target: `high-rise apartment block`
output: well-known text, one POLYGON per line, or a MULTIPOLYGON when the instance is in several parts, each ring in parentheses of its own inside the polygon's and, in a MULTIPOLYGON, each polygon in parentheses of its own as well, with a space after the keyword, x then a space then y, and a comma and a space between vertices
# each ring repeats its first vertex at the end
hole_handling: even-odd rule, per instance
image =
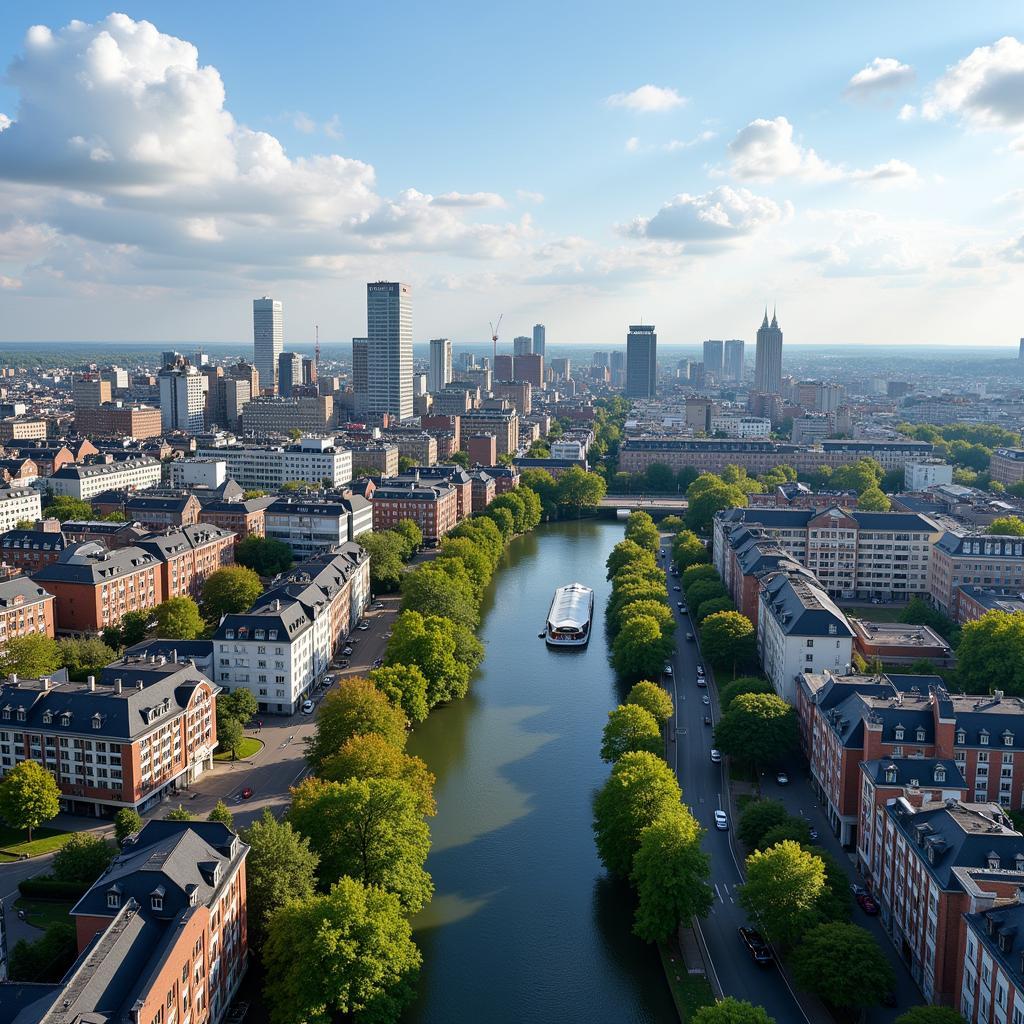
POLYGON ((368 392, 368 360, 369 340, 365 338, 352 338, 352 365, 353 411, 358 415, 365 415, 368 410, 369 397, 368 392))
POLYGON ((703 344, 703 359, 705 374, 713 376, 716 381, 721 382, 723 377, 724 343, 720 340, 706 340, 703 344))
POLYGON ((304 359, 300 353, 288 352, 282 352, 278 358, 278 393, 284 397, 292 397, 295 388, 301 386, 303 382, 303 369, 304 359))
POLYGON ((283 349, 283 307, 280 301, 265 296, 253 301, 254 364, 259 372, 259 378, 262 388, 270 393, 276 391, 278 359, 283 349))
POLYGON ((430 358, 428 388, 431 393, 436 393, 452 381, 452 352, 451 341, 446 338, 430 340, 430 358))
POLYGON ((515 379, 515 361, 514 356, 507 354, 502 354, 495 357, 494 375, 493 379, 496 381, 510 381, 515 379))
POLYGON ((532 332, 533 342, 533 346, 532 350, 534 354, 539 355, 543 357, 545 355, 546 335, 546 329, 544 324, 535 324, 532 332))
POLYGON ((532 354, 533 350, 533 339, 528 336, 518 336, 513 339, 513 354, 516 356, 532 354))
POLYGON ((724 350, 723 380, 732 383, 739 383, 743 381, 745 362, 745 342, 741 339, 731 339, 724 342, 724 350))
POLYGON ((518 357, 515 363, 515 369, 519 379, 529 382, 535 388, 542 388, 544 384, 544 358, 542 354, 534 353, 518 357))
POLYGON ((655 398, 657 389, 657 338, 654 325, 630 325, 627 337, 626 368, 626 381, 625 396, 635 398, 655 398))
POLYGON ((763 322, 757 333, 755 357, 755 375, 754 390, 759 393, 776 394, 781 393, 781 378, 783 333, 779 326, 774 312, 770 325, 765 311, 763 322))
POLYGON ((158 376, 162 427, 165 431, 182 430, 191 433, 201 433, 205 425, 206 392, 209 379, 199 372, 197 368, 188 364, 165 367, 158 376))
POLYGON ((372 282, 367 284, 368 392, 368 412, 372 415, 388 414, 403 422, 413 416, 411 286, 396 282, 372 282))

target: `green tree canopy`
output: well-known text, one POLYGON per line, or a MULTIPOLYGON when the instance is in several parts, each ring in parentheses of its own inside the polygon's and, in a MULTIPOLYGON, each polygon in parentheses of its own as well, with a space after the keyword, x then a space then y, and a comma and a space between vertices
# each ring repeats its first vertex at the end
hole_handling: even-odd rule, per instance
POLYGON ((164 815, 164 820, 177 821, 192 821, 193 815, 179 803, 179 805, 164 815))
POLYGON ((337 1013, 369 1021, 394 1021, 415 995, 415 981, 422 960, 401 905, 395 896, 347 877, 339 880, 326 895, 315 895, 286 902, 271 915, 268 924, 269 936, 262 953, 267 979, 265 990, 272 1024, 331 1024, 337 1013))
POLYGON ((208 815, 206 820, 221 823, 230 828, 234 829, 234 821, 232 813, 223 799, 219 799, 208 815))
POLYGON ((4 675, 16 674, 23 678, 37 678, 51 675, 61 667, 62 663, 61 649, 54 639, 42 633, 32 633, 24 636, 11 638, 0 656, 0 669, 4 675))
POLYGON ((912 624, 922 624, 928 626, 940 634, 948 642, 953 640, 954 636, 959 637, 959 633, 956 626, 951 619, 934 608, 920 597, 916 597, 911 599, 899 615, 899 621, 912 624))
POLYGON ((637 510, 630 513, 626 522, 625 539, 635 542, 639 546, 653 554, 657 553, 660 548, 661 540, 659 531, 652 517, 646 512, 637 510))
POLYGON ((391 704, 387 697, 368 680, 359 676, 342 680, 337 690, 330 691, 321 702, 317 715, 314 735, 307 740, 306 757, 314 772, 318 772, 327 759, 340 751, 344 744, 355 735, 378 734, 399 749, 403 749, 407 739, 405 713, 391 704))
POLYGON ((584 471, 580 467, 574 466, 559 475, 557 482, 556 503, 569 514, 579 516, 583 510, 596 507, 606 494, 606 482, 597 474, 584 471))
POLYGON ((463 563, 456 559, 446 559, 426 563, 405 574, 401 584, 402 600, 401 611, 415 611, 424 616, 437 615, 474 629, 479 621, 477 598, 472 581, 463 563))
POLYGON ((688 602, 693 608, 697 608, 704 602, 728 596, 726 589, 720 579, 698 579, 691 582, 684 590, 688 602))
POLYGON ((616 762, 607 781, 595 797, 593 826, 598 853, 606 868, 612 873, 625 877, 631 872, 643 829, 653 823, 662 812, 679 805, 681 793, 674 774, 664 760, 652 753, 638 751, 625 754, 616 762))
POLYGON ((397 707, 401 708, 411 722, 419 722, 425 720, 428 714, 427 695, 427 681, 418 666, 395 663, 370 671, 369 676, 372 683, 397 707))
POLYGON ((136 810, 130 808, 123 808, 116 813, 114 821, 115 827, 115 838, 118 844, 122 844, 128 836, 141 830, 143 826, 143 820, 136 810))
POLYGON ((648 599, 631 601, 622 606, 618 613, 616 623, 620 629, 632 619, 638 616, 645 616, 654 618, 659 624, 662 636, 670 650, 674 642, 676 623, 670 608, 664 602, 648 599))
POLYGON ((294 558, 291 547, 283 542, 272 538, 250 535, 240 542, 235 548, 235 559, 237 563, 253 570, 263 577, 273 576, 286 571, 291 568, 294 558))
POLYGON ((783 758, 794 750, 797 744, 797 727, 794 709, 781 698, 774 694, 747 693, 737 696, 716 725, 714 736, 716 746, 730 756, 754 766, 759 766, 783 758))
POLYGON ((504 541, 510 539, 515 531, 514 515, 509 509, 501 506, 495 507, 489 506, 479 514, 479 518, 487 518, 493 521, 500 531, 504 541))
POLYGON ((833 922, 820 924, 807 931, 793 953, 791 962, 797 986, 814 993, 833 1005, 840 1007, 864 1007, 880 1003, 882 998, 895 984, 894 972, 874 937, 863 928, 850 924, 833 922))
POLYGON ((788 816, 784 822, 768 830, 762 837, 756 848, 763 850, 779 844, 784 841, 792 841, 806 847, 810 842, 810 826, 804 819, 793 816, 788 816))
POLYGON ((990 692, 995 688, 1016 696, 1024 696, 1024 613, 1012 613, 1000 611, 991 611, 963 625, 957 652, 959 683, 968 692, 990 692))
POLYGON ((392 530, 378 532, 370 531, 359 535, 356 542, 368 552, 370 560, 371 585, 376 592, 392 591, 398 587, 403 573, 403 560, 404 542, 402 537, 392 530))
POLYGON ((457 642, 454 626, 449 620, 436 616, 423 617, 419 612, 409 610, 401 613, 395 621, 392 636, 388 644, 385 660, 388 665, 400 664, 417 666, 427 680, 427 705, 431 707, 463 697, 468 691, 470 667, 456 658, 457 642))
POLYGON ((266 936, 267 924, 271 915, 290 901, 308 900, 315 891, 318 859, 305 837, 296 832, 289 821, 279 821, 269 809, 265 809, 262 816, 241 832, 241 839, 251 847, 246 860, 246 885, 248 925, 257 947, 261 946, 266 936))
POLYGON ((65 638, 58 641, 62 665, 68 670, 70 678, 78 680, 84 679, 90 674, 98 674, 101 669, 116 659, 117 652, 101 640, 94 638, 85 638, 79 639, 65 638))
POLYGON ((752 661, 755 653, 756 639, 753 625, 749 619, 738 611, 722 611, 710 615, 704 619, 700 627, 701 648, 704 655, 715 668, 720 669, 731 667, 735 673, 737 666, 748 664, 752 661))
POLYGON ((1013 536, 1024 536, 1024 520, 1016 516, 1005 516, 994 519, 985 532, 992 535, 1013 536))
POLYGON ((245 725, 258 713, 259 707, 256 697, 248 690, 244 688, 238 688, 228 694, 222 694, 218 696, 217 701, 218 721, 221 713, 233 718, 245 725))
POLYGON ((517 492, 508 492, 495 498, 490 504, 489 508, 505 508, 513 514, 513 529, 515 533, 523 533, 529 528, 526 504, 522 497, 517 492))
POLYGON ((643 680, 633 685, 626 698, 626 703, 638 705, 648 711, 659 722, 663 723, 672 718, 674 711, 672 697, 659 685, 650 681, 643 680))
POLYGON ((737 696, 746 693, 774 693, 774 689, 768 680, 753 676, 742 676, 719 688, 719 706, 722 711, 726 711, 737 696))
POLYGON ((398 780, 406 784, 416 796, 418 809, 422 815, 431 816, 437 813, 433 792, 435 778, 422 759, 403 752, 378 734, 365 734, 351 737, 338 752, 325 760, 320 771, 320 777, 328 781, 345 782, 355 779, 381 778, 398 780))
POLYGON ((729 597, 725 596, 704 600, 697 607, 693 616, 695 621, 698 625, 711 615, 723 612, 731 611, 735 611, 735 606, 729 597))
POLYGON ((769 941, 785 946, 793 945, 816 919, 815 905, 824 888, 825 870, 822 860, 792 841, 785 841, 769 849, 751 853, 746 860, 747 880, 739 888, 739 903, 758 924, 769 941))
POLYGON ((895 1019, 894 1024, 966 1024, 965 1020, 961 1014, 949 1007, 922 1005, 913 1007, 895 1019))
POLYGON ((120 626, 122 644, 129 647, 141 642, 145 637, 150 624, 153 620, 152 611, 132 611, 126 613, 122 618, 120 626))
POLYGON ((614 578, 619 571, 628 566, 636 565, 656 569, 656 563, 654 555, 635 541, 628 538, 617 543, 613 548, 606 561, 608 580, 614 578))
POLYGON ((424 540, 422 531, 418 524, 413 520, 408 518, 399 521, 391 530, 400 535, 404 540, 407 546, 408 553, 407 557, 422 547, 424 540))
POLYGON ((664 743, 661 726, 651 713, 637 704, 625 704, 608 713, 608 720, 604 727, 601 748, 601 758, 608 762, 615 762, 624 754, 631 751, 644 750, 661 755, 664 751, 664 743))
POLYGON ((872 488, 877 489, 885 471, 876 460, 868 456, 851 463, 837 467, 833 471, 830 482, 831 487, 842 490, 855 490, 860 496, 872 488))
POLYGON ((35 761, 25 760, 11 768, 0 782, 0 817, 15 829, 25 829, 30 842, 35 828, 56 817, 60 809, 60 791, 53 775, 35 761))
POLYGON ((770 1017, 762 1007, 731 997, 725 997, 712 1005, 698 1008, 690 1018, 691 1024, 776 1024, 775 1018, 770 1017))
POLYGON ((662 530, 674 534, 685 528, 685 524, 682 518, 675 515, 669 515, 662 519, 660 525, 662 530))
POLYGON ((710 555, 705 545, 695 533, 690 530, 684 530, 677 534, 672 543, 672 559, 681 572, 689 567, 710 562, 710 555))
POLYGON ((54 984, 60 981, 75 960, 77 949, 75 925, 61 921, 49 925, 42 937, 32 942, 21 938, 11 950, 8 967, 9 981, 20 982, 49 983, 54 984))
POLYGON ((115 849, 106 841, 93 833, 84 832, 73 834, 55 854, 51 867, 51 873, 54 878, 62 882, 92 885, 108 867, 115 854, 115 849))
POLYGON ((891 509, 891 500, 877 487, 869 487, 860 494, 858 501, 858 510, 863 511, 885 512, 891 509))
POLYGON ((679 922, 695 916, 707 916, 715 898, 708 882, 710 871, 710 856, 700 849, 702 829, 686 805, 676 805, 663 811, 641 832, 639 846, 633 860, 631 878, 637 891, 638 902, 633 931, 647 942, 663 941, 676 932, 679 922))
POLYGON ((613 665, 617 674, 627 680, 638 680, 660 675, 663 670, 665 660, 672 651, 672 646, 665 640, 659 622, 651 616, 636 615, 625 623, 613 642, 613 665))
POLYGON ((43 507, 42 514, 44 518, 56 518, 62 523, 69 520, 91 520, 93 516, 93 507, 88 501, 79 500, 67 495, 56 495, 50 502, 43 507))
POLYGON ((263 591, 263 586, 257 573, 244 565, 235 565, 221 568, 212 573, 204 582, 201 594, 201 604, 203 612, 211 623, 218 623, 222 615, 246 612, 263 591))
POLYGON ((225 717, 218 720, 218 746, 220 750, 231 755, 231 760, 236 761, 245 739, 244 728, 238 720, 232 717, 225 717))
POLYGON ((161 638, 189 640, 196 639, 203 633, 205 626, 198 605, 189 597, 181 596, 167 599, 154 609, 154 615, 157 625, 157 633, 161 638))
POLYGON ((435 561, 451 558, 458 559, 463 565, 474 586, 475 596, 478 602, 484 590, 493 576, 494 566, 489 553, 483 546, 468 537, 446 538, 442 540, 441 553, 435 561))
POLYGON ((763 848, 762 838, 770 831, 786 823, 789 818, 789 814, 780 802, 768 799, 759 799, 748 802, 740 812, 737 830, 737 834, 746 847, 751 850, 763 848))
POLYGON ((431 879, 423 867, 430 845, 429 829, 420 812, 417 797, 403 781, 387 778, 351 779, 345 782, 332 782, 308 776, 293 790, 289 819, 299 832, 309 838, 311 847, 319 855, 321 883, 347 875, 371 886, 378 886, 398 896, 404 910, 415 914, 429 901, 433 890, 431 879))
POLYGON ((688 508, 685 518, 688 527, 693 531, 706 532, 710 527, 715 513, 727 508, 746 506, 748 499, 745 491, 736 484, 730 484, 712 474, 705 473, 697 477, 687 490, 688 508))
POLYGON ((721 579, 717 570, 714 566, 708 563, 698 563, 691 566, 682 571, 679 579, 682 589, 685 593, 691 585, 699 580, 705 581, 709 580, 721 583, 721 579))

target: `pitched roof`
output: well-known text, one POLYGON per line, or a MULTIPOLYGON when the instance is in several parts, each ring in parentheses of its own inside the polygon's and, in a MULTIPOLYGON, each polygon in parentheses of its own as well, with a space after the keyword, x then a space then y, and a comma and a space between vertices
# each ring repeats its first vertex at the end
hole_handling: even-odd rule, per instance
POLYGON ((855 633, 844 615, 809 571, 800 567, 767 572, 762 579, 761 600, 784 633, 795 636, 827 637, 831 636, 852 638, 855 633))
POLYGON ((129 546, 109 551, 100 541, 83 541, 67 546, 57 560, 34 572, 36 580, 97 585, 126 574, 135 572, 158 564, 157 558, 150 552, 136 546, 129 546))

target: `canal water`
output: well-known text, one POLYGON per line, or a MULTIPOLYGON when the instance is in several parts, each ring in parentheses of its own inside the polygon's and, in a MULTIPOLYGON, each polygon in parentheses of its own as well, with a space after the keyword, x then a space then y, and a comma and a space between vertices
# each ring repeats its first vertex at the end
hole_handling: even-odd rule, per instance
POLYGON ((481 633, 488 653, 467 699, 437 711, 414 732, 408 751, 423 758, 437 777, 438 816, 431 821, 433 845, 427 864, 437 889, 431 905, 412 922, 424 959, 418 1000, 405 1016, 406 1024, 547 1024, 551 1022, 678 1024, 656 950, 631 936, 632 897, 626 884, 609 881, 596 855, 591 830, 591 798, 609 772, 598 756, 602 726, 621 695, 607 660, 603 613, 608 593, 604 564, 611 547, 622 538, 622 524, 592 520, 547 526, 510 544, 485 601, 481 633), (577 580, 595 589, 594 636, 584 651, 549 651, 539 636, 555 586, 577 580))

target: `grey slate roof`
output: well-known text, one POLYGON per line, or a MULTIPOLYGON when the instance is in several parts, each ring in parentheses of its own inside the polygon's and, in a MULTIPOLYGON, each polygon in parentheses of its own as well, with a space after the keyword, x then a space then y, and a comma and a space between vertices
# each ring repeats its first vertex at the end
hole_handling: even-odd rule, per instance
POLYGON ((67 547, 56 562, 51 563, 34 572, 34 578, 43 581, 66 582, 96 585, 159 563, 155 555, 136 546, 128 546, 110 551, 100 541, 82 541, 67 547))
POLYGON ((853 637, 854 633, 843 613, 817 582, 813 574, 801 567, 792 569, 769 572, 762 579, 762 597, 769 611, 784 633, 795 636, 824 637, 853 637))
POLYGON ((155 555, 163 561, 167 560, 189 549, 194 549, 216 541, 234 537, 234 533, 221 527, 206 523, 185 526, 160 534, 151 534, 138 542, 138 547, 155 555))
POLYGON ((59 532, 30 529, 12 529, 0 535, 0 548, 5 549, 12 549, 50 551, 61 551, 67 546, 67 540, 63 533, 59 532))
POLYGON ((938 758, 880 758, 861 762, 861 770, 878 785, 915 786, 919 785, 923 787, 936 786, 948 789, 967 789, 967 783, 955 760, 938 758), (889 781, 889 773, 895 770, 895 778, 889 781), (941 768, 940 777, 936 777, 936 768, 941 768))
POLYGON ((28 576, 20 576, 0 581, 0 609, 4 610, 21 605, 31 604, 53 598, 48 591, 38 585, 28 576))
POLYGON ((159 461, 148 456, 138 456, 125 459, 116 460, 112 463, 76 464, 68 464, 62 467, 53 474, 51 479, 84 479, 116 473, 126 469, 138 466, 159 466, 159 461))
POLYGON ((806 528, 812 519, 827 515, 837 507, 842 513, 856 521, 860 530, 873 530, 917 532, 936 532, 940 527, 925 516, 916 513, 888 512, 866 512, 858 509, 846 510, 835 506, 825 509, 793 508, 778 508, 749 506, 724 510, 715 516, 725 523, 745 523, 760 524, 770 528, 806 528))

